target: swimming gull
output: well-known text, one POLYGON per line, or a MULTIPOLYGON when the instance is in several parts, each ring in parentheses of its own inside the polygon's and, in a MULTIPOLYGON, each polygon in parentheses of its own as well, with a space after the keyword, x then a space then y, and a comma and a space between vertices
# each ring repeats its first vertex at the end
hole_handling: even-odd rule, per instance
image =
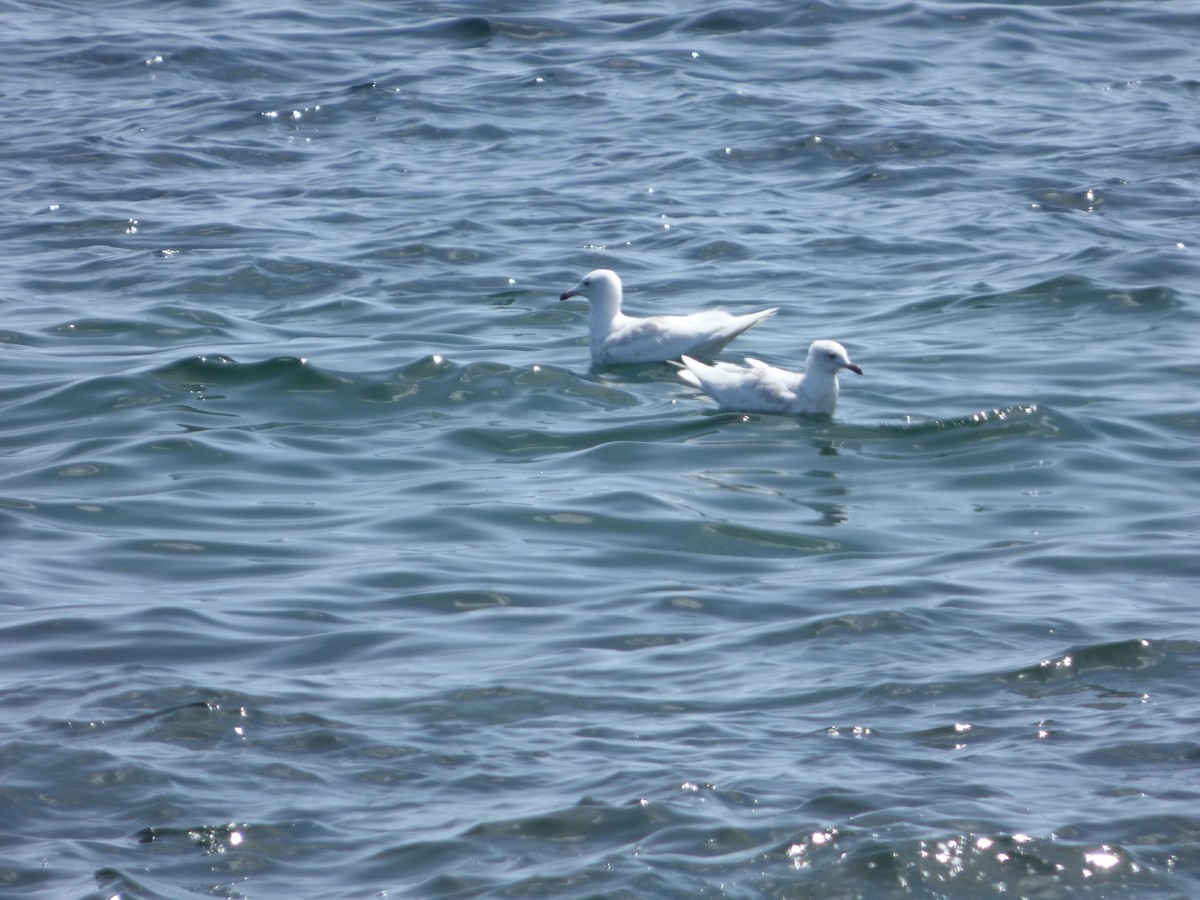
POLYGON ((704 311, 688 315, 663 315, 641 318, 627 316, 621 312, 622 286, 617 273, 606 269, 597 269, 585 275, 575 287, 561 294, 560 301, 579 296, 589 300, 588 324, 592 362, 597 365, 660 362, 676 359, 686 354, 696 357, 711 357, 744 331, 775 314, 776 308, 739 316, 718 310, 704 311))
POLYGON ((851 361, 844 347, 834 340, 817 340, 810 345, 803 375, 768 365, 756 359, 747 358, 748 368, 729 363, 720 363, 710 366, 683 355, 679 376, 711 397, 722 407, 733 411, 790 415, 809 414, 833 414, 839 391, 837 376, 840 369, 847 369, 861 376, 863 370, 851 361))

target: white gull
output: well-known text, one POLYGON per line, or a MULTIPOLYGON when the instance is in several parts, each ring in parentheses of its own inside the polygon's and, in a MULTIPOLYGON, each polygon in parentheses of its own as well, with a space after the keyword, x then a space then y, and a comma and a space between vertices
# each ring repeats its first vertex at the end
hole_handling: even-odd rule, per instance
POLYGON ((861 375, 862 368, 850 361, 845 347, 833 340, 817 340, 809 348, 803 375, 772 366, 755 359, 747 358, 748 368, 729 363, 720 363, 710 366, 683 355, 679 376, 711 397, 722 407, 733 411, 789 415, 812 414, 833 415, 839 392, 837 376, 840 369, 847 369, 861 375))
POLYGON ((775 314, 775 308, 738 316, 719 310, 704 311, 688 315, 663 315, 641 318, 627 316, 621 312, 622 286, 617 273, 606 269, 597 269, 585 275, 575 287, 561 294, 560 301, 579 296, 589 300, 588 324, 592 362, 597 365, 660 362, 677 359, 685 354, 704 357, 712 356, 745 330, 775 314))

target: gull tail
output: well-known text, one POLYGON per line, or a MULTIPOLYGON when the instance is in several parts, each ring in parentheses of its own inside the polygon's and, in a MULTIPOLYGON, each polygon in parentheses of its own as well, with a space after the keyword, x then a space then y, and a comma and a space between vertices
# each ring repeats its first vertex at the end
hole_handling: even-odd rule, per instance
POLYGON ((678 363, 673 361, 671 363, 679 368, 678 374, 681 379, 686 382, 697 388, 702 389, 702 383, 699 374, 701 372, 709 367, 688 356, 683 355, 678 363))
POLYGON ((731 340, 753 327, 774 316, 779 308, 772 308, 741 316, 736 316, 731 323, 731 327, 726 331, 727 340, 731 340))
POLYGON ((725 325, 706 341, 693 347, 690 352, 697 356, 709 358, 720 351, 728 344, 746 331, 773 316, 779 308, 771 308, 754 313, 730 317, 725 325))

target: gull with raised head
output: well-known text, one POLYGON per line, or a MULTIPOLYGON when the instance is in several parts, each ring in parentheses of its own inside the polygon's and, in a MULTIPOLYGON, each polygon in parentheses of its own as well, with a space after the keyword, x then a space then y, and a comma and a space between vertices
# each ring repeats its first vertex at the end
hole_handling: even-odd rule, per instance
POLYGON ((863 370, 851 361, 844 347, 834 340, 817 340, 809 348, 803 375, 771 366, 757 359, 747 358, 748 368, 729 363, 707 365, 684 355, 679 376, 711 397, 722 407, 731 411, 788 415, 815 414, 833 415, 839 394, 838 373, 843 368, 861 375, 863 370))
POLYGON ((575 287, 561 294, 560 300, 584 296, 589 302, 588 326, 592 362, 598 365, 661 362, 677 359, 686 354, 695 357, 711 357, 744 331, 775 314, 776 308, 739 316, 718 310, 703 311, 687 315, 663 315, 641 318, 628 316, 621 312, 622 284, 616 273, 607 269, 597 269, 584 276, 575 287))

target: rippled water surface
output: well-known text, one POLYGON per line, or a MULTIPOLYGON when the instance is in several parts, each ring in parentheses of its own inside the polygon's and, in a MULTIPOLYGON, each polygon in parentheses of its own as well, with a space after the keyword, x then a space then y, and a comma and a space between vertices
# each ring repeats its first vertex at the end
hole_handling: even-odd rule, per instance
POLYGON ((499 13, 478 4, 129 2, 1 4, 0 69, 4 265, 0 267, 0 895, 60 898, 339 897, 1189 898, 1200 894, 1200 631, 1200 351, 1200 13, 1193 2, 1039 3, 522 3, 499 13), (840 339, 866 374, 845 376, 836 416, 801 419, 722 412, 663 365, 590 367, 584 302, 557 296, 598 266, 621 272, 630 313, 781 309, 724 352, 797 368, 811 339, 840 339))

